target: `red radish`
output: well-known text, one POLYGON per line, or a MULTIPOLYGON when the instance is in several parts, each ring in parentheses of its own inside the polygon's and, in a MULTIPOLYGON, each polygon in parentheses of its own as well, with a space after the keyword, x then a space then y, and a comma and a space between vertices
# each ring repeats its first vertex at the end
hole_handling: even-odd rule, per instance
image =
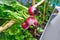
POLYGON ((33 26, 36 26, 38 23, 36 19, 35 18, 33 26))
POLYGON ((32 6, 28 8, 28 12, 30 15, 34 15, 34 10, 35 12, 36 8, 32 6))
POLYGON ((31 25, 35 26, 39 23, 37 21, 34 17, 30 17, 25 21, 29 24, 27 25, 31 25))
POLYGON ((29 27, 29 26, 25 21, 22 25, 23 29, 28 29, 29 27))
POLYGON ((35 5, 28 8, 28 13, 33 16, 34 14, 34 10, 36 10, 36 7, 40 5, 45 1, 43 0, 40 1, 40 2, 35 5))

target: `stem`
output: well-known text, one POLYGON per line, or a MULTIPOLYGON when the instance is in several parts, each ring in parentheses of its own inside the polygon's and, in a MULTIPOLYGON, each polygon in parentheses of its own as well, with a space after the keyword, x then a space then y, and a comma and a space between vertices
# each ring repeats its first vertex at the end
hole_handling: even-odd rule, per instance
POLYGON ((36 38, 37 30, 37 29, 34 29, 34 35, 36 38))
POLYGON ((23 20, 23 18, 17 15, 19 14, 17 12, 13 12, 9 10, 8 10, 3 11, 8 13, 13 17, 20 20, 23 20))
POLYGON ((36 7, 40 5, 45 1, 43 0, 40 1, 40 2, 33 6, 34 7, 36 7))
POLYGON ((15 22, 15 20, 10 20, 5 26, 1 27, 0 28, 0 32, 2 32, 13 25, 15 22))
POLYGON ((7 21, 3 23, 2 26, 6 25, 5 24, 9 22, 10 21, 7 21))
POLYGON ((23 6, 19 3, 17 1, 17 5, 18 5, 23 8, 27 10, 28 10, 28 8, 24 6, 23 6))
POLYGON ((43 17, 43 21, 44 23, 45 12, 46 8, 45 10, 46 6, 46 1, 44 0, 44 12, 43 17))
POLYGON ((32 0, 32 6, 36 5, 35 4, 35 0, 32 0))
POLYGON ((24 16, 24 18, 27 18, 27 16, 23 14, 21 10, 20 12, 18 11, 19 14, 21 11, 22 16, 24 16))

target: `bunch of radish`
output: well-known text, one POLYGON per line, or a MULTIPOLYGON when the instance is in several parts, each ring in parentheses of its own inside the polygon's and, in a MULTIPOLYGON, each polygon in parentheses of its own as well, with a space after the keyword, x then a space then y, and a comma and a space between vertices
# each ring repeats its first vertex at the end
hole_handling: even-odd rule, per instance
POLYGON ((38 22, 35 18, 35 16, 34 12, 36 9, 36 8, 32 6, 33 7, 29 7, 28 10, 28 12, 30 16, 31 17, 29 17, 24 21, 26 22, 23 22, 22 26, 24 29, 28 29, 29 27, 29 26, 33 25, 31 26, 35 26, 39 23, 38 22))
POLYGON ((23 30, 24 29, 28 29, 29 27, 29 26, 33 25, 31 26, 35 26, 39 23, 38 22, 34 17, 29 17, 25 20, 26 21, 22 23, 23 30))
POLYGON ((35 11, 37 11, 36 7, 40 5, 40 4, 44 2, 44 0, 41 1, 37 4, 28 8, 28 12, 30 16, 30 17, 27 18, 22 24, 23 29, 28 29, 29 27, 29 26, 33 25, 31 26, 35 26, 39 23, 38 22, 35 18, 35 11))

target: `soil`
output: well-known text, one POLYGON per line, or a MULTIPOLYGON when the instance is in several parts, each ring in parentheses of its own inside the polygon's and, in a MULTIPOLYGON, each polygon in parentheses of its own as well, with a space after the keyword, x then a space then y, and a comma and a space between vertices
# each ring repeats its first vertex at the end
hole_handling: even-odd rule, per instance
POLYGON ((31 28, 28 29, 31 34, 32 34, 33 38, 36 38, 38 40, 40 39, 42 33, 39 33, 36 29, 36 34, 35 36, 34 31, 35 29, 29 29, 31 28))

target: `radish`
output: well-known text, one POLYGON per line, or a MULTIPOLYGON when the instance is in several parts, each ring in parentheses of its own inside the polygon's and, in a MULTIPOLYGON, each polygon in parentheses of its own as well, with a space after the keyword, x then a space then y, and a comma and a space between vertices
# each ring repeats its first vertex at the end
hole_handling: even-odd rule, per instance
POLYGON ((36 8, 32 6, 28 8, 28 12, 30 15, 34 15, 34 10, 35 12, 36 8))
POLYGON ((38 22, 34 17, 30 17, 25 21, 29 24, 27 25, 31 25, 35 26, 39 23, 38 22))
POLYGON ((29 25, 25 22, 22 23, 22 28, 26 30, 27 29, 29 28, 29 25))
POLYGON ((40 2, 35 5, 32 6, 28 8, 28 13, 32 16, 34 16, 34 11, 35 11, 37 6, 41 5, 44 1, 45 0, 41 0, 40 2))
POLYGON ((38 23, 38 21, 33 17, 28 17, 25 22, 22 23, 23 30, 24 28, 25 30, 29 28, 29 26, 34 25, 32 26, 36 26, 38 23))

